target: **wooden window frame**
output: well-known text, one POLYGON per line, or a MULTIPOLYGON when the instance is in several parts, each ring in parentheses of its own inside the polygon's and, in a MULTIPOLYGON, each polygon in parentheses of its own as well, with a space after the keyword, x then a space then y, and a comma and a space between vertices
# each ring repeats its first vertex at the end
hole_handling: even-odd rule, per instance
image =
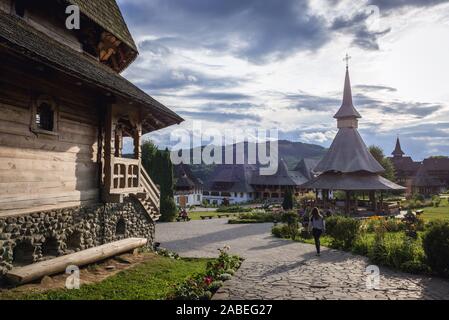
POLYGON ((53 136, 59 136, 59 110, 58 105, 55 100, 55 99, 47 95, 42 95, 34 99, 32 106, 31 129, 31 131, 37 134, 41 134, 53 136), (51 131, 43 129, 38 126, 36 122, 37 112, 38 106, 44 103, 48 104, 52 108, 53 112, 53 130, 51 131))

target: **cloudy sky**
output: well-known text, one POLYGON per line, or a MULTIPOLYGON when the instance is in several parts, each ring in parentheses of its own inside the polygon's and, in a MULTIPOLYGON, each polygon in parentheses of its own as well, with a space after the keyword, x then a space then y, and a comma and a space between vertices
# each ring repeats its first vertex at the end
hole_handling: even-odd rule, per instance
MULTIPOLYGON (((361 115, 360 131, 367 144, 381 145, 388 154, 392 151, 398 134, 401 138, 404 151, 419 160, 430 155, 449 155, 449 1, 427 0, 372 0, 356 1, 317 0, 118 0, 119 4, 140 51, 140 57, 123 75, 154 97, 188 120, 180 126, 187 129, 191 128, 193 120, 201 120, 204 128, 249 128, 280 129, 280 138, 329 146, 336 133, 336 122, 332 117, 341 104, 345 65, 343 59, 346 53, 351 55, 350 70, 355 104, 361 115)), ((149 136, 162 146, 168 145, 171 127, 149 136)))

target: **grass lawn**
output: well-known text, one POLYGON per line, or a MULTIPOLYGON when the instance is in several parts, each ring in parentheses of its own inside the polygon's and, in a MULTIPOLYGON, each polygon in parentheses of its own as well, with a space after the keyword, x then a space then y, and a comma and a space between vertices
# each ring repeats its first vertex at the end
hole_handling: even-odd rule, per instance
POLYGON ((442 201, 439 207, 427 207, 422 210, 424 210, 424 214, 422 216, 426 222, 432 221, 435 220, 442 220, 449 221, 449 202, 448 204, 449 199, 442 199, 442 201))
POLYGON ((172 293, 174 285, 183 281, 189 276, 206 270, 206 265, 209 259, 187 259, 175 260, 168 258, 155 255, 153 258, 127 270, 122 271, 117 274, 110 277, 101 282, 82 286, 80 290, 69 290, 61 289, 45 292, 31 292, 25 293, 16 289, 0 292, 0 300, 4 299, 13 300, 124 300, 162 300, 172 293))

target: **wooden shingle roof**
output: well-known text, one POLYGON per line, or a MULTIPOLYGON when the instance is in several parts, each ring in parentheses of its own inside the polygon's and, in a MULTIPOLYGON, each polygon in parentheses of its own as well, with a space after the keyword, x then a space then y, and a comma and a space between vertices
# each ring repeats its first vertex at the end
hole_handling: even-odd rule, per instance
MULTIPOLYGON (((45 34, 35 29, 21 19, 14 15, 8 14, 0 11, 0 45, 27 58, 81 80, 97 88, 102 89, 136 103, 144 106, 144 111, 158 114, 158 118, 162 123, 158 129, 185 121, 174 112, 144 92, 110 68, 99 63, 95 60, 85 54, 73 50, 69 47, 54 40, 45 34)), ((144 134, 153 130, 144 128, 144 134)), ((154 116, 149 115, 150 118, 154 116)))
POLYGON ((128 45, 130 47, 137 52, 138 50, 120 10, 115 0, 68 0, 69 3, 79 6, 81 12, 93 21, 128 45))

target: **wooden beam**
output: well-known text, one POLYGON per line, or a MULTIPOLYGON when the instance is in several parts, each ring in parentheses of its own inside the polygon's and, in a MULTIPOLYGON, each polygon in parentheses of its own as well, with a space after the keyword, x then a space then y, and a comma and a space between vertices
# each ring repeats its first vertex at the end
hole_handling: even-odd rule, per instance
POLYGON ((14 268, 6 274, 6 278, 11 282, 17 285, 28 283, 32 281, 40 279, 46 276, 65 272, 67 267, 73 265, 79 267, 94 263, 123 253, 131 251, 137 248, 145 246, 147 243, 147 239, 141 238, 129 238, 78 252, 27 266, 18 268, 14 268))

